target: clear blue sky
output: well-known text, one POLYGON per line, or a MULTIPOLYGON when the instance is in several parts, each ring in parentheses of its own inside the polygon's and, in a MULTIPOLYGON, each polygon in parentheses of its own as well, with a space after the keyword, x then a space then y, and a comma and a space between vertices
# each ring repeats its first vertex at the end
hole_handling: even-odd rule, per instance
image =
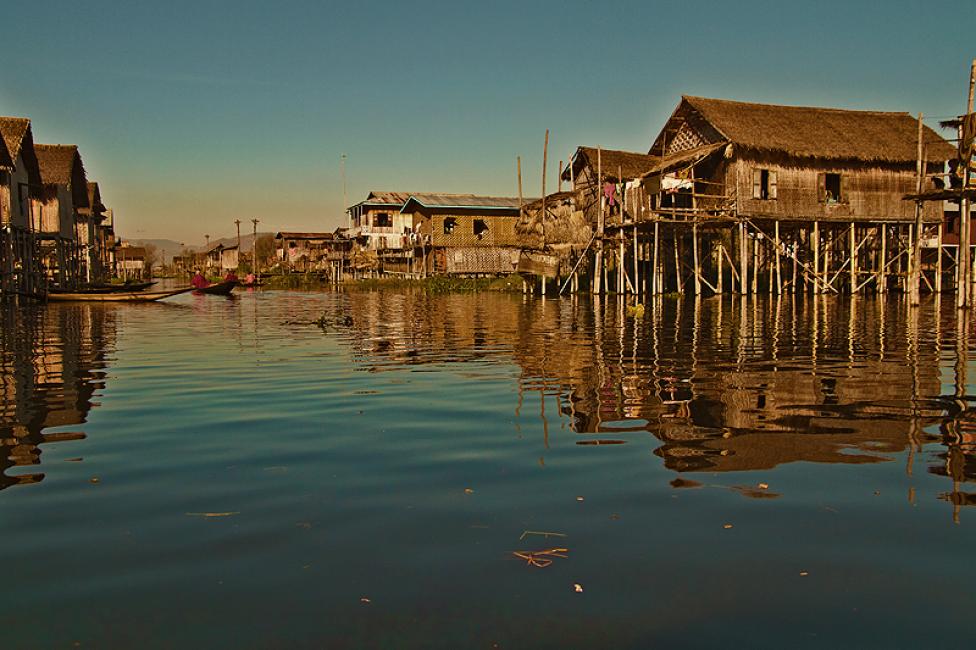
POLYGON ((544 130, 551 129, 549 187, 555 186, 555 165, 580 144, 644 151, 683 93, 762 102, 896 110, 942 117, 964 111, 969 62, 975 55, 976 8, 967 0, 952 2, 749 2, 450 2, 127 2, 30 0, 5 5, 0 114, 31 116, 37 142, 79 143, 91 179, 101 181, 105 202, 115 208, 124 237, 168 237, 189 243, 234 233, 233 219, 261 218, 261 229, 331 229, 344 220, 338 157, 346 152, 350 203, 372 188, 515 195, 515 156, 522 155, 527 194, 539 194, 544 130))

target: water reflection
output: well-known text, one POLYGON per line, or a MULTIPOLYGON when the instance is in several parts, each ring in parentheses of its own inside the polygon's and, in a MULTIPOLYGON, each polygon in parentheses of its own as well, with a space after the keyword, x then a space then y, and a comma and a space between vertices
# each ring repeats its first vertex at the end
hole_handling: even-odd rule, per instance
MULTIPOLYGON (((943 496, 955 509, 976 503, 976 492, 966 492, 959 486, 976 478, 976 421, 968 411, 967 370, 972 325, 965 316, 959 321, 953 305, 936 300, 914 311, 899 299, 773 297, 748 302, 737 298, 654 301, 638 319, 622 300, 568 298, 554 301, 491 295, 441 297, 369 294, 334 303, 330 324, 346 334, 360 361, 373 372, 411 364, 472 362, 497 354, 510 355, 519 368, 515 418, 541 417, 547 447, 553 431, 569 430, 579 444, 626 443, 650 434, 660 442, 653 453, 677 473, 754 471, 800 461, 857 465, 890 461, 904 453, 909 477, 924 462, 929 472, 952 478, 952 490, 943 496)), ((458 394, 458 400, 477 399, 477 395, 458 394)))
POLYGON ((47 307, 32 305, 15 307, 5 305, 0 311, 0 489, 15 485, 36 483, 44 479, 44 473, 32 470, 12 469, 40 466, 43 444, 82 439, 86 435, 80 431, 44 431, 83 424, 92 406, 92 400, 97 391, 104 387, 104 368, 107 355, 114 345, 116 325, 114 311, 86 306, 47 307))

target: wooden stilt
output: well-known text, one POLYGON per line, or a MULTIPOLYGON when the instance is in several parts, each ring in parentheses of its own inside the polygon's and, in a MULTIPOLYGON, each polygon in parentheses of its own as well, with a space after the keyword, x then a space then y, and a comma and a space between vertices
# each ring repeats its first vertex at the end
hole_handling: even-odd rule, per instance
POLYGON ((779 220, 775 220, 775 253, 776 275, 776 295, 782 295, 783 286, 782 284, 781 261, 781 253, 780 224, 779 220))
POLYGON ((694 291, 696 296, 701 295, 701 279, 700 281, 701 270, 699 256, 697 223, 692 223, 692 230, 693 255, 694 273, 694 291))
POLYGON ((752 252, 752 273, 751 277, 752 281, 751 292, 754 295, 758 293, 759 262, 759 239, 755 238, 753 241, 752 252))
POLYGON ((717 269, 716 284, 717 292, 720 296, 724 293, 723 262, 724 245, 719 242, 717 249, 717 269))
POLYGON ((849 264, 850 270, 850 292, 852 295, 857 293, 857 279, 858 275, 857 264, 857 253, 856 230, 854 222, 852 222, 849 229, 849 238, 850 260, 849 264))
POLYGON ((636 294, 640 291, 639 264, 638 228, 635 222, 633 229, 633 260, 634 288, 636 294))
POLYGON ((653 257, 652 266, 653 294, 656 295, 662 293, 662 289, 660 279, 659 250, 659 222, 655 220, 654 225, 653 257))
POLYGON ((597 228, 597 235, 595 243, 595 252, 594 275, 592 285, 592 289, 593 293, 598 294, 602 293, 603 287, 603 276, 605 272, 603 268, 603 246, 605 199, 603 189, 602 164, 602 150, 599 146, 597 151, 598 159, 598 170, 596 182, 596 188, 599 199, 599 208, 597 228))
POLYGON ((744 221, 738 224, 739 230, 739 261, 740 265, 739 276, 739 292, 743 295, 747 294, 749 290, 748 277, 748 254, 749 256, 748 243, 744 221))
POLYGON ((936 294, 942 294, 943 270, 943 223, 939 223, 936 227, 937 239, 937 257, 936 266, 935 289, 936 294))
POLYGON ((681 270, 678 237, 677 227, 672 228, 673 238, 673 245, 677 292, 680 294, 684 294, 683 280, 681 270))
POLYGON ((814 221, 813 233, 811 243, 814 265, 814 294, 820 294, 822 285, 820 274, 820 244, 819 221, 814 221))

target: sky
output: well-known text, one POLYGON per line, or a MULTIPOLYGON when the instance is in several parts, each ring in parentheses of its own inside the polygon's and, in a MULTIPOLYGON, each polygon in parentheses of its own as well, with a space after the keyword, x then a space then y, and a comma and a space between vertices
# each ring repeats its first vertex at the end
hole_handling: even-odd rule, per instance
POLYGON ((645 152, 683 94, 761 102, 925 113, 928 123, 965 111, 969 65, 976 53, 976 9, 971 0, 944 2, 873 1, 737 2, 578 2, 329 2, 281 1, 56 2, 34 0, 6 5, 4 39, 0 80, 0 114, 31 117, 35 142, 79 144, 89 179, 99 181, 104 202, 115 210, 118 233, 124 238, 167 238, 194 244, 235 233, 234 220, 260 219, 259 230, 330 230, 345 223, 340 156, 346 154, 347 205, 363 199, 369 190, 517 195, 516 155, 522 158, 525 195, 540 195, 544 133, 550 129, 548 190, 555 189, 557 164, 581 145, 645 152))

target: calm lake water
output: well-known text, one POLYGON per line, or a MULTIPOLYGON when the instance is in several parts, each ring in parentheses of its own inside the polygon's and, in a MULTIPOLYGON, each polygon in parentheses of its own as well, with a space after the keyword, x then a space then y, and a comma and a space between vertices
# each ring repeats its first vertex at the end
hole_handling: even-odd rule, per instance
POLYGON ((0 307, 0 557, 0 647, 76 647, 683 647, 924 647, 971 644, 976 621, 976 418, 968 413, 976 375, 973 327, 958 322, 951 299, 927 303, 914 316, 899 299, 661 300, 636 318, 617 300, 543 299, 497 294, 429 296, 417 293, 308 293, 265 291, 227 298, 188 295, 150 305, 0 307), (567 549, 532 565, 512 552, 567 549))

